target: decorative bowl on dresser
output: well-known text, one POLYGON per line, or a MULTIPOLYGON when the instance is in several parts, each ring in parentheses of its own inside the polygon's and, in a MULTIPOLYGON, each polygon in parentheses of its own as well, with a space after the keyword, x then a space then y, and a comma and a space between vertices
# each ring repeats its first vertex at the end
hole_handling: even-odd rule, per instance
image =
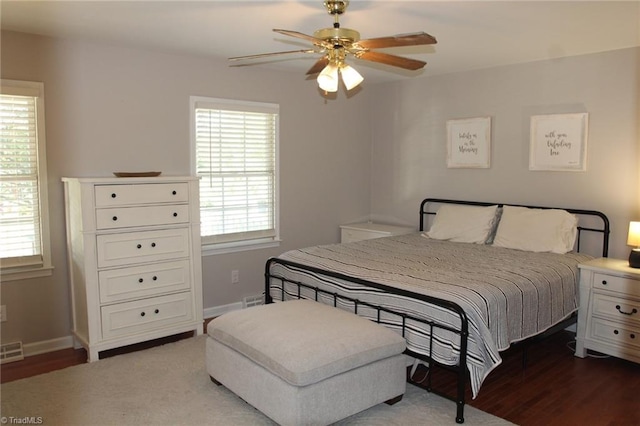
POLYGON ((601 258, 592 260, 580 265, 580 306, 578 318, 575 355, 579 357, 586 357, 588 349, 635 362, 640 364, 640 270, 629 267, 627 260, 601 258))
POLYGON ((193 330, 197 336, 203 333, 202 281, 199 202, 199 183, 197 177, 136 177, 132 178, 64 178, 68 255, 73 317, 73 333, 76 345, 86 347, 89 362, 98 360, 101 351, 193 330))

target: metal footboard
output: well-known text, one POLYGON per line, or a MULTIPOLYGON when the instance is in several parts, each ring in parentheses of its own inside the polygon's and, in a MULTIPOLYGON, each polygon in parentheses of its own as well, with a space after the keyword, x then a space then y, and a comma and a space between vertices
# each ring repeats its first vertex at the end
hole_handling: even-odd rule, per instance
POLYGON ((465 389, 469 374, 466 366, 467 356, 468 330, 468 321, 465 311, 458 305, 450 301, 391 287, 378 283, 277 258, 271 258, 265 263, 265 303, 273 303, 275 298, 282 301, 294 298, 310 298, 303 295, 303 289, 312 295, 317 302, 322 297, 332 300, 334 307, 338 307, 339 302, 344 302, 351 306, 354 314, 360 314, 361 307, 366 307, 376 312, 375 318, 368 318, 380 324, 391 327, 388 317, 397 317, 400 321, 395 321, 392 328, 396 328, 399 322, 401 334, 404 338, 407 328, 407 321, 414 321, 425 325, 429 331, 429 355, 420 354, 408 349, 404 352, 408 355, 457 373, 456 397, 451 397, 431 387, 431 374, 429 374, 426 385, 427 390, 456 402, 456 423, 464 423, 465 389), (421 318, 334 292, 329 291, 303 282, 290 279, 272 272, 272 267, 275 263, 286 267, 347 281, 412 298, 418 299, 449 310, 460 318, 460 329, 455 328, 450 325, 427 319, 421 318), (437 362, 433 356, 433 341, 434 333, 437 329, 449 331, 459 337, 459 361, 457 365, 448 365, 437 362), (298 290, 292 292, 286 289, 286 284, 298 290))

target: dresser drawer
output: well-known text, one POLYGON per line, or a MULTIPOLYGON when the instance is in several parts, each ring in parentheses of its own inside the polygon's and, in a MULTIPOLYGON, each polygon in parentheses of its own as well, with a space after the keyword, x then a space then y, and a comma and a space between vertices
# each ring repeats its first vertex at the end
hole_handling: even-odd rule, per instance
POLYGON ((96 207, 110 207, 139 204, 160 203, 173 203, 188 202, 189 198, 188 183, 180 183, 137 184, 107 185, 99 185, 95 186, 95 201, 96 207))
POLYGON ((619 321, 637 322, 640 326, 640 301, 618 298, 602 294, 594 293, 593 298, 593 314, 604 316, 619 321))
POLYGON ((99 272, 100 303, 108 303, 162 294, 171 292, 184 291, 190 288, 190 267, 188 259, 182 261, 168 262, 148 265, 103 271, 99 272))
POLYGON ((110 229, 127 227, 160 225, 182 223, 187 223, 189 220, 189 209, 188 205, 161 205, 159 206, 133 207, 128 207, 101 209, 96 209, 96 225, 97 229, 110 229))
POLYGON ((174 229, 99 235, 97 237, 97 249, 98 267, 109 267, 182 258, 189 257, 189 228, 177 228, 174 229))
POLYGON ((626 295, 632 295, 640 297, 640 280, 625 277, 609 275, 598 273, 594 273, 594 280, 593 285, 594 289, 600 289, 622 293, 626 295))
POLYGON ((157 297, 101 307, 102 327, 102 332, 105 339, 147 331, 168 326, 174 324, 193 319, 192 308, 192 296, 190 292, 157 297))
POLYGON ((592 318, 592 337, 600 341, 617 345, 621 344, 634 347, 636 349, 640 350, 640 327, 636 325, 624 324, 618 323, 597 318, 592 318))

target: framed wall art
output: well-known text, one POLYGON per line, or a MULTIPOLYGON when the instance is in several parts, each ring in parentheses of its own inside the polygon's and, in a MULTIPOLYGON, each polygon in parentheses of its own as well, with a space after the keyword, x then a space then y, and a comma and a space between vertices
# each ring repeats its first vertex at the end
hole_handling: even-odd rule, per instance
POLYGON ((587 140, 588 130, 588 113, 574 113, 570 114, 537 115, 531 117, 530 132, 530 145, 529 170, 540 171, 586 171, 587 140))
POLYGON ((478 117, 476 118, 447 120, 447 167, 452 168, 490 168, 491 146, 491 117, 478 117))

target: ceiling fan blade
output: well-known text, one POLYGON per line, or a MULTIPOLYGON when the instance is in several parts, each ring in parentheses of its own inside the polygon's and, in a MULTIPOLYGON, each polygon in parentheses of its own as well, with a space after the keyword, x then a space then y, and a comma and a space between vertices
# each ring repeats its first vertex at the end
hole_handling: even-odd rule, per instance
POLYGON ((306 75, 310 75, 315 74, 320 72, 327 66, 329 62, 329 57, 325 56, 321 58, 307 71, 306 75))
POLYGON ((365 51, 361 52, 357 52, 355 56, 360 59, 381 63, 410 70, 417 70, 423 68, 426 64, 426 62, 384 53, 371 51, 365 51))
POLYGON ((355 43, 354 46, 367 49, 408 46, 436 44, 437 42, 435 37, 423 32, 416 33, 406 34, 384 37, 361 40, 355 43))
POLYGON ((228 58, 228 60, 233 61, 262 58, 265 57, 272 56, 289 54, 296 53, 317 53, 311 49, 305 49, 303 50, 285 51, 268 53, 243 56, 235 57, 228 58))
POLYGON ((295 31, 280 29, 273 29, 273 31, 281 34, 289 36, 306 40, 314 44, 320 46, 325 46, 329 45, 325 40, 295 31))

